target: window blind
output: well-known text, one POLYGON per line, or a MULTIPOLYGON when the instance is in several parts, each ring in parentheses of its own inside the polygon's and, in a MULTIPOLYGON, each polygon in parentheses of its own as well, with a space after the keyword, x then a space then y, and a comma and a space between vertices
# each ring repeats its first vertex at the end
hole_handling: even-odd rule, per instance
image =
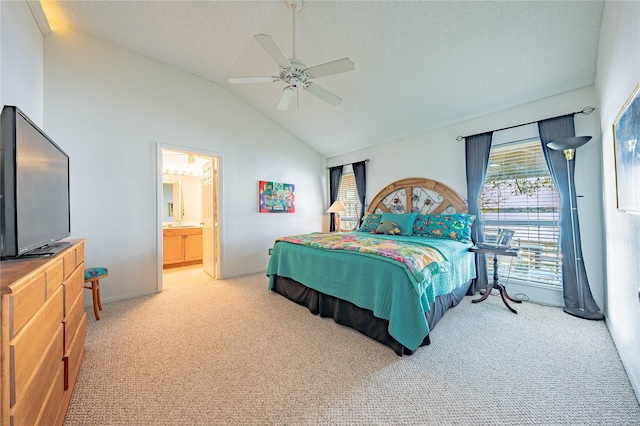
POLYGON ((358 198, 354 173, 343 174, 338 195, 338 199, 344 204, 348 211, 340 215, 341 224, 341 228, 349 230, 354 229, 358 224, 360 218, 359 216, 361 205, 358 198))
MULTIPOLYGON (((562 287, 562 274, 560 250, 558 245, 560 200, 546 164, 539 139, 533 139, 492 146, 490 154, 487 174, 480 198, 480 209, 483 216, 485 241, 494 241, 501 228, 515 230, 512 244, 521 248, 520 256, 516 258, 499 258, 499 276, 545 286, 562 287)), ((493 259, 489 255, 488 268, 492 277, 493 259)))

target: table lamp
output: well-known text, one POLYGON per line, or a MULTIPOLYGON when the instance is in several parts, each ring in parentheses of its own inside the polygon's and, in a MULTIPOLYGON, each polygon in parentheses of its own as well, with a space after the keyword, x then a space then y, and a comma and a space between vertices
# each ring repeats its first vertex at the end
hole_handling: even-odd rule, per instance
POLYGON ((335 215, 335 231, 339 231, 340 229, 340 213, 348 211, 347 210, 347 209, 341 201, 337 200, 329 207, 330 208, 326 211, 329 213, 334 213, 335 215))

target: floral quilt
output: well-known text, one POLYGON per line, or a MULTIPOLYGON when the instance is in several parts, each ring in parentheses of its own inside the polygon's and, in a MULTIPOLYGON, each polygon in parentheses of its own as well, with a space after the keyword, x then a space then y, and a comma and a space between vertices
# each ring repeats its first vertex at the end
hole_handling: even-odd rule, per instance
POLYGON ((406 266, 416 281, 420 283, 436 271, 445 271, 448 267, 448 262, 438 249, 416 242, 377 237, 365 234, 361 235, 354 233, 314 233, 301 235, 282 237, 276 240, 328 250, 337 250, 355 252, 367 255, 377 256, 399 262, 406 266))

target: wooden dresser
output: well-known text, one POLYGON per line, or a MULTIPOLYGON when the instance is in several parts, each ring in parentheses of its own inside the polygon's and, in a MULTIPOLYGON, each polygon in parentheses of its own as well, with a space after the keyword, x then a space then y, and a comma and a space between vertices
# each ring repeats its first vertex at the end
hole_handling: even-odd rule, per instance
POLYGON ((52 257, 0 261, 0 378, 0 425, 62 425, 84 354, 84 344, 86 333, 86 317, 84 309, 84 240, 73 240, 71 246, 52 257))

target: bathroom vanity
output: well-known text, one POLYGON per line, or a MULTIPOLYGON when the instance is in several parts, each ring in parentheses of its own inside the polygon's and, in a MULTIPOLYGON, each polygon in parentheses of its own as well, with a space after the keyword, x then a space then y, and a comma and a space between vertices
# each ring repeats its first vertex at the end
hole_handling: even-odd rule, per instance
POLYGON ((171 227, 163 229, 163 268, 167 268, 191 265, 202 263, 203 259, 203 252, 202 227, 171 227))

